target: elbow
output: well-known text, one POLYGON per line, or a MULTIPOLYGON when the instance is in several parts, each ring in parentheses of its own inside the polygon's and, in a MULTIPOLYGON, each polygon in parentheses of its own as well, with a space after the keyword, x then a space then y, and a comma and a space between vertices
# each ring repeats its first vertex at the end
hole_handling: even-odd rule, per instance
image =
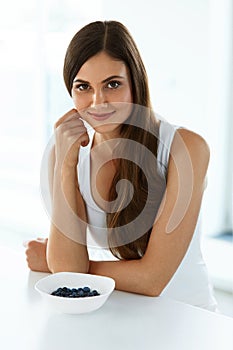
POLYGON ((153 297, 159 297, 162 291, 161 291, 156 287, 154 288, 147 288, 143 294, 146 296, 153 297))
POLYGON ((166 284, 159 281, 159 278, 154 278, 150 275, 149 275, 145 277, 144 284, 143 293, 145 296, 154 297, 159 297, 163 291, 166 285, 166 284))

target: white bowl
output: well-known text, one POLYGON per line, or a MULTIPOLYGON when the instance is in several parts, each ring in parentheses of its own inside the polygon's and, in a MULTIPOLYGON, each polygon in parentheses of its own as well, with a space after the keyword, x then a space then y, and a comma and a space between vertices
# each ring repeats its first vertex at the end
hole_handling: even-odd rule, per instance
POLYGON ((115 281, 111 278, 103 276, 94 275, 69 272, 58 272, 60 273, 55 273, 41 279, 35 284, 35 289, 40 293, 47 304, 52 310, 63 313, 74 314, 78 314, 90 312, 95 310, 101 307, 106 301, 114 289, 115 287, 115 281), (60 287, 77 288, 82 288, 86 286, 93 290, 97 290, 100 295, 96 296, 77 298, 62 297, 58 296, 50 295, 53 291, 60 287))

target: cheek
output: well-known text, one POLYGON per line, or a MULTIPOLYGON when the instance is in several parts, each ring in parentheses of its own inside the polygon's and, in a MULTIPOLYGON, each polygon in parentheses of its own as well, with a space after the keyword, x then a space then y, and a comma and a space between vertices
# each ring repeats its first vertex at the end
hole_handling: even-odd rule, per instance
POLYGON ((124 98, 123 96, 122 102, 126 102, 131 103, 133 102, 133 98, 132 93, 130 88, 126 89, 126 90, 124 94, 124 98))
POLYGON ((79 104, 78 103, 78 99, 76 97, 72 96, 72 98, 75 108, 78 109, 79 104))
POLYGON ((121 91, 118 91, 120 92, 113 94, 115 95, 110 95, 112 96, 108 99, 111 99, 111 102, 121 102, 132 103, 133 101, 133 99, 132 94, 130 89, 125 89, 121 91))
POLYGON ((126 96, 126 101, 125 102, 133 103, 133 96, 131 90, 129 90, 127 95, 126 96))
POLYGON ((87 104, 87 102, 85 98, 77 96, 76 94, 72 94, 72 98, 74 105, 77 110, 81 110, 85 108, 87 104))

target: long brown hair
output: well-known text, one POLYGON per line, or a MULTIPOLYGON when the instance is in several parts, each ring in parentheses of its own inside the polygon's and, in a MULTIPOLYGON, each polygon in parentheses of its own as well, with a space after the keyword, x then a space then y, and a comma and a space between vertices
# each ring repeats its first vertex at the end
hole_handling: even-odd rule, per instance
POLYGON ((124 142, 118 146, 118 150, 122 155, 117 164, 117 168, 109 194, 109 201, 114 202, 114 206, 107 215, 106 219, 109 230, 108 240, 110 249, 115 256, 121 259, 136 259, 142 257, 145 252, 151 232, 152 227, 165 187, 163 179, 158 172, 155 158, 157 151, 158 122, 152 112, 146 71, 135 42, 125 26, 117 21, 97 21, 87 25, 75 34, 68 47, 65 58, 63 74, 65 83, 70 95, 74 79, 83 64, 91 57, 102 51, 106 52, 115 59, 123 61, 128 68, 130 75, 134 107, 133 111, 127 120, 121 127, 120 133, 122 140, 130 140, 128 146, 124 148, 124 142), (126 205, 129 195, 130 188, 125 181, 120 191, 116 192, 117 184, 122 179, 129 180, 134 190, 130 203, 126 205), (150 160, 145 158, 145 149, 153 156, 150 160))

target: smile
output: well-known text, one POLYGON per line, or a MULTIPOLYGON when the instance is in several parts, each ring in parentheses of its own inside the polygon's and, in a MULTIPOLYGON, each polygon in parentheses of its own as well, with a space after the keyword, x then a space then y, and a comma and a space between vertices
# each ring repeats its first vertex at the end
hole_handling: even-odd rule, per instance
POLYGON ((101 121, 105 120, 111 117, 115 112, 116 111, 111 111, 113 112, 105 113, 94 113, 88 112, 88 113, 92 118, 96 120, 101 121))

